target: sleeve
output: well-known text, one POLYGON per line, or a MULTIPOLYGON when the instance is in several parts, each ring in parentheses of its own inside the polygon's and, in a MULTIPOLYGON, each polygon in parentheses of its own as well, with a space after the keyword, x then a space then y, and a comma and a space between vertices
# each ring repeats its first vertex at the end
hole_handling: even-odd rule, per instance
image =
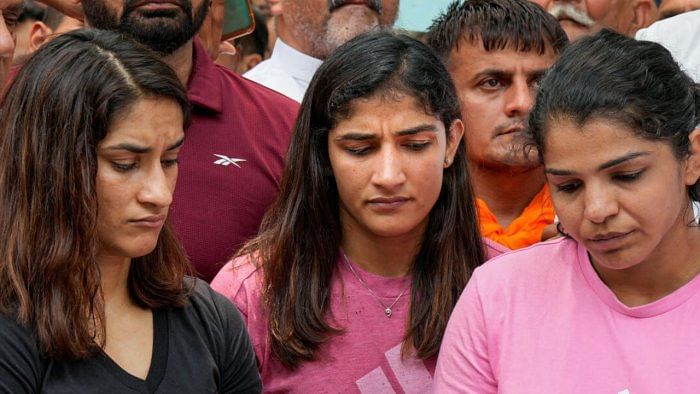
POLYGON ((438 358, 435 376, 434 393, 477 393, 481 394, 498 392, 498 384, 493 374, 489 357, 488 349, 487 330, 482 302, 478 289, 478 277, 475 273, 457 303, 448 323, 438 358))
POLYGON ((256 360, 255 353, 243 320, 239 312, 233 304, 211 289, 212 296, 221 320, 223 333, 225 334, 223 348, 220 353, 222 362, 220 366, 221 376, 221 385, 219 389, 221 393, 262 393, 262 384, 256 360))
POLYGON ((42 373, 41 361, 38 349, 34 340, 27 330, 5 316, 0 315, 0 394, 39 393, 42 373))

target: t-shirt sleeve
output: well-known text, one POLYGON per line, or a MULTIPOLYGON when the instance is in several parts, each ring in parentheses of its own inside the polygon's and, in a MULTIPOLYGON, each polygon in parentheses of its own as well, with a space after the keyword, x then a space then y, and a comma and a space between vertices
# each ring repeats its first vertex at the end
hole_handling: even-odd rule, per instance
POLYGON ((489 359, 487 334, 484 313, 478 287, 478 269, 461 296, 450 318, 442 343, 438 359, 435 376, 434 393, 497 393, 498 385, 494 377, 489 359))
POLYGON ((225 334, 222 356, 220 393, 259 393, 263 390, 261 380, 258 370, 254 351, 242 317, 234 305, 224 297, 209 288, 213 300, 222 322, 222 329, 225 334))
POLYGON ((0 315, 0 394, 7 394, 38 393, 40 390, 42 371, 41 361, 38 349, 34 340, 27 329, 23 328, 7 317, 0 315))

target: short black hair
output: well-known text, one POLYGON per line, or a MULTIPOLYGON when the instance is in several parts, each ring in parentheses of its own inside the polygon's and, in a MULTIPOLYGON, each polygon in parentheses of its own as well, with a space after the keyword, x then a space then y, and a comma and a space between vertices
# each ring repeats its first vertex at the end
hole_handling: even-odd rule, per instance
MULTIPOLYGON (((583 38, 564 51, 561 58, 550 70, 541 82, 536 101, 529 118, 529 127, 534 143, 541 157, 547 151, 545 141, 553 121, 565 119, 581 126, 593 119, 609 119, 629 126, 639 137, 650 140, 668 142, 678 160, 686 159, 690 152, 689 134, 700 125, 700 86, 681 70, 668 50, 655 42, 637 41, 609 30, 603 30, 596 35, 583 38)), ((692 199, 700 201, 700 184, 696 184, 688 189, 692 199)))
POLYGON ((428 31, 426 43, 444 59, 449 58, 450 53, 459 46, 461 40, 465 39, 474 43, 480 38, 486 51, 501 50, 510 47, 525 52, 534 51, 543 55, 548 47, 558 54, 567 46, 569 40, 557 20, 538 5, 526 0, 468 0, 463 2, 457 1, 450 4, 446 11, 435 19, 428 31))
POLYGON ((44 9, 35 2, 31 0, 24 0, 23 3, 23 8, 21 13, 18 19, 18 24, 28 20, 37 21, 41 21, 43 17, 44 13, 44 9))

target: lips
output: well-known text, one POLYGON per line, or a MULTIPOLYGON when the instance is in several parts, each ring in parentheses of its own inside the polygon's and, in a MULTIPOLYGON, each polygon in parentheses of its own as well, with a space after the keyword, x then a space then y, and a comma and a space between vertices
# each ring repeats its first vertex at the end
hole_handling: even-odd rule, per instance
POLYGON ((162 214, 158 215, 151 215, 139 218, 140 219, 130 220, 129 223, 134 225, 138 227, 153 228, 158 228, 162 227, 164 223, 166 218, 166 214, 162 214))
POLYGON ((171 8, 175 7, 182 8, 182 4, 174 0, 145 0, 137 2, 134 6, 134 8, 147 8, 160 9, 171 8))
POLYGON ((627 241, 629 237, 634 231, 628 231, 624 232, 611 232, 596 234, 595 236, 588 238, 588 243, 591 248, 601 252, 607 252, 616 250, 623 246, 627 241))
POLYGON ((329 12, 333 12, 337 9, 347 5, 362 5, 366 6, 379 14, 383 13, 382 12, 382 5, 380 0, 329 0, 329 12))
POLYGON ((378 210, 384 211, 388 211, 397 209, 401 207, 411 200, 410 198, 402 196, 393 196, 385 197, 383 196, 370 199, 367 203, 371 208, 378 210))

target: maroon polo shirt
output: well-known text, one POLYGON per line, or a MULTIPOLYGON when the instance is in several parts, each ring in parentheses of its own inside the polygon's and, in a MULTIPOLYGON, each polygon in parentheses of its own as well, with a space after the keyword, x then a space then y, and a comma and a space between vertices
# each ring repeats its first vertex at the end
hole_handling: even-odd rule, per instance
POLYGON ((245 242, 256 234, 263 215, 277 195, 286 152, 299 104, 284 96, 246 79, 214 63, 209 57, 199 41, 195 39, 193 67, 188 84, 188 95, 193 107, 191 120, 179 158, 179 176, 170 213, 170 220, 191 261, 202 278, 210 282, 221 267, 245 242))

